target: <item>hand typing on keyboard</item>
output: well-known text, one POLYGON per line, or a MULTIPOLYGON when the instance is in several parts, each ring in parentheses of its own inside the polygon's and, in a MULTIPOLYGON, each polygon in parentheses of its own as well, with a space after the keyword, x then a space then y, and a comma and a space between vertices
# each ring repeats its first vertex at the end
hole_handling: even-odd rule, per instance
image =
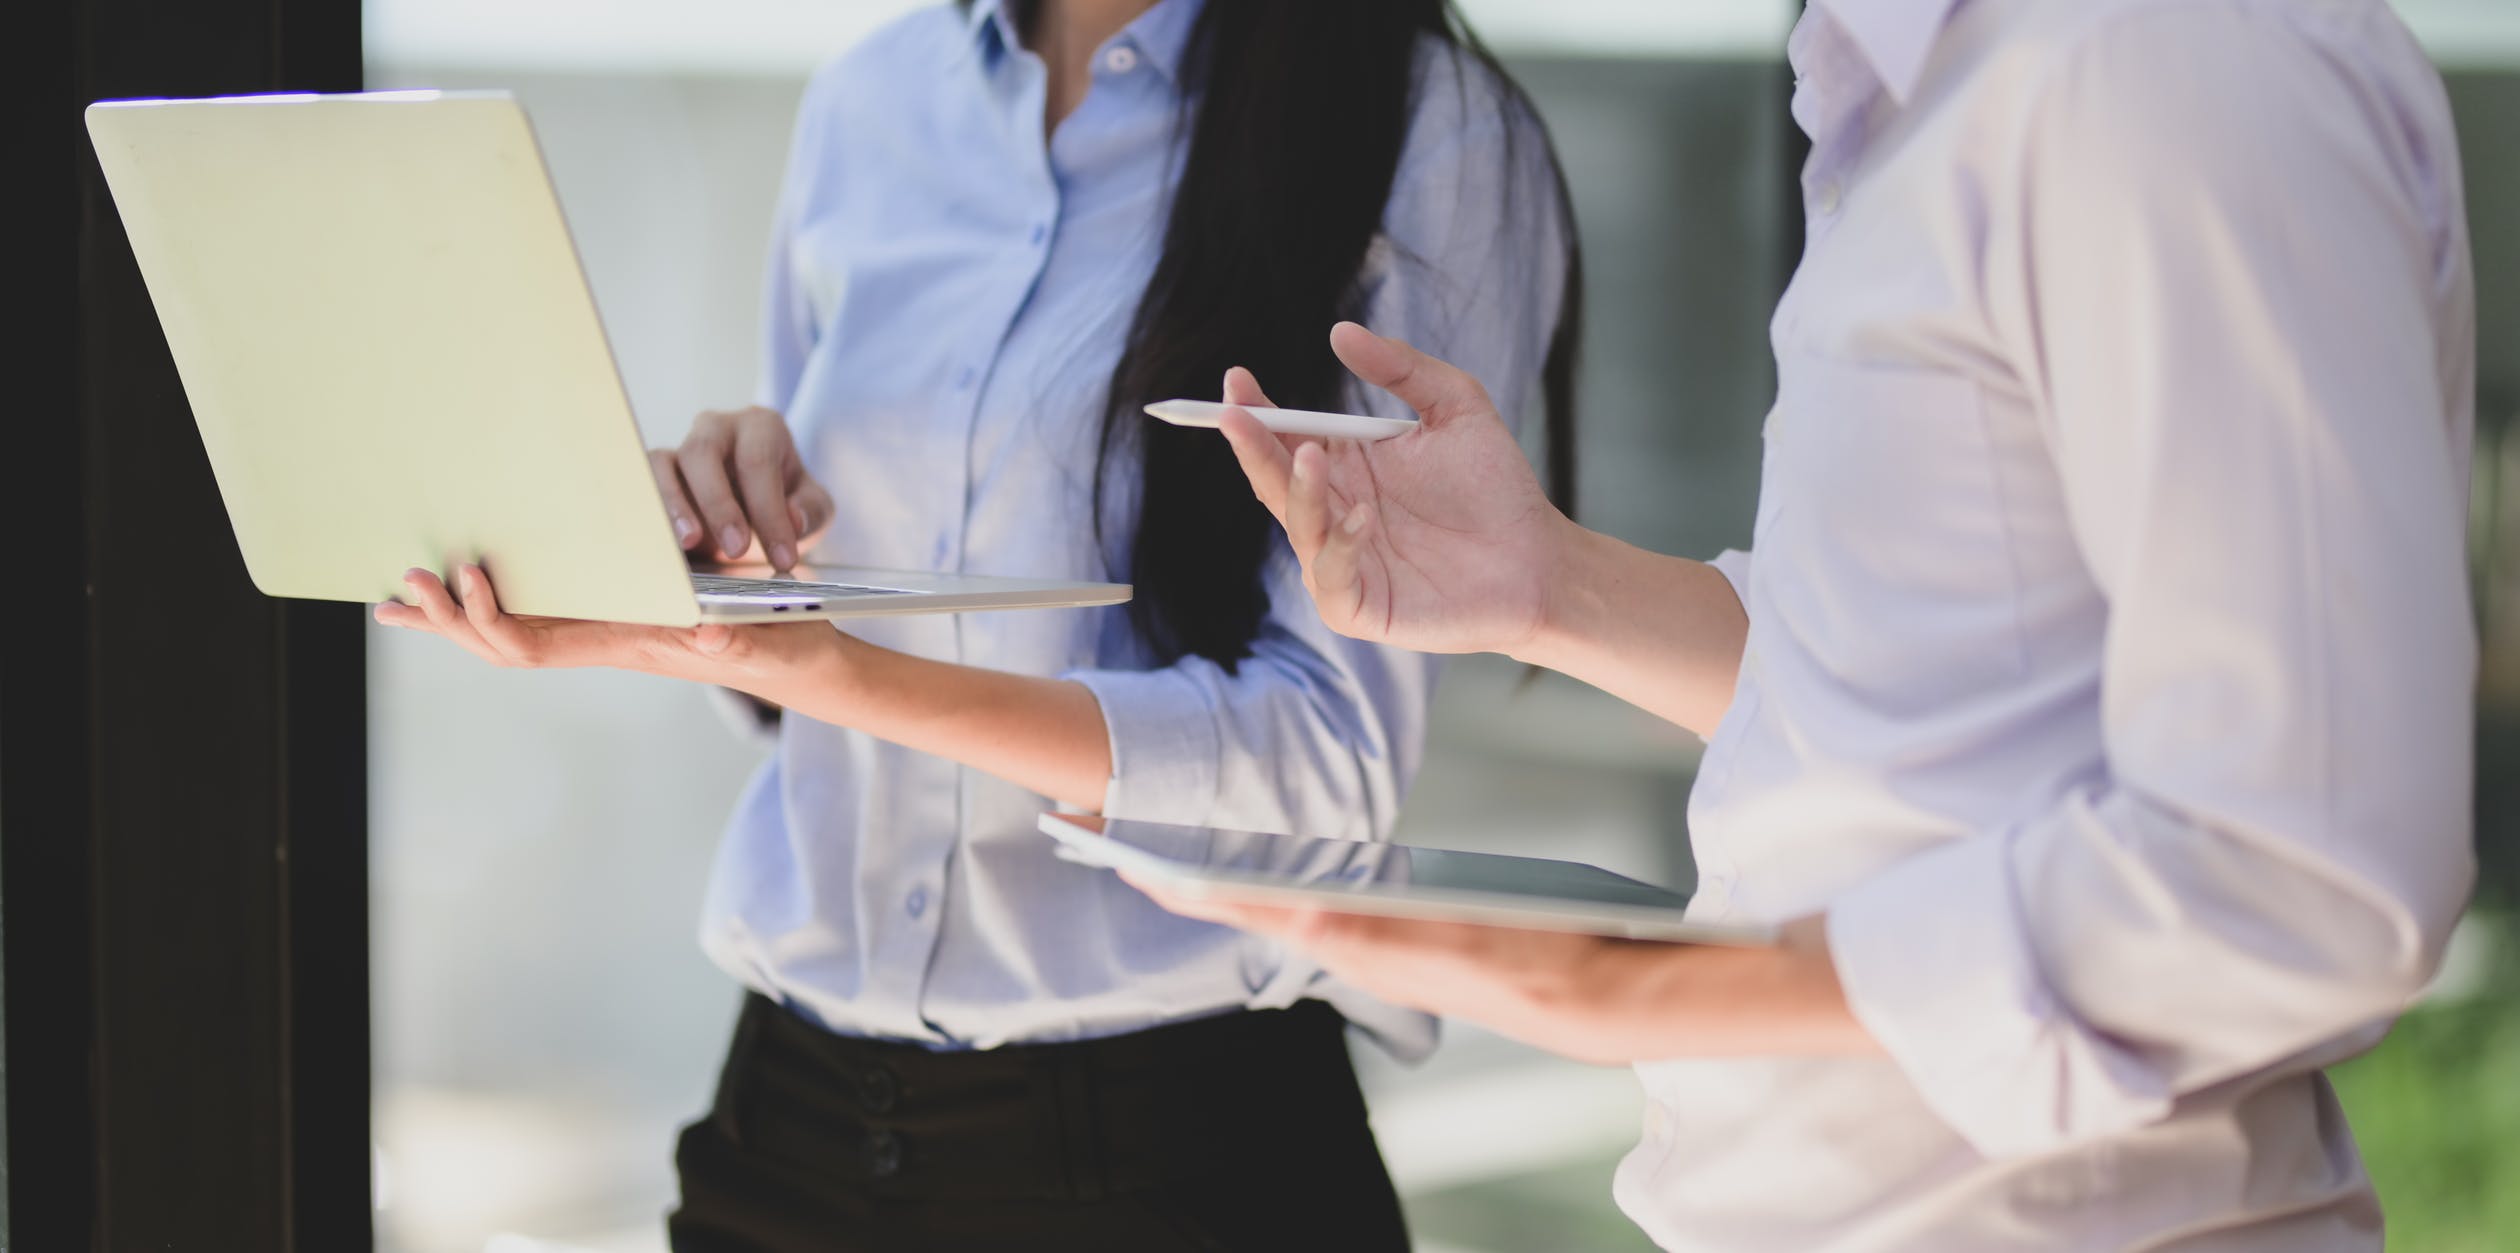
POLYGON ((650 450, 649 458, 677 537, 685 551, 701 559, 713 553, 726 561, 766 561, 779 569, 791 568, 833 519, 833 499, 807 472, 784 418, 772 409, 754 408, 701 413, 680 448, 650 450))

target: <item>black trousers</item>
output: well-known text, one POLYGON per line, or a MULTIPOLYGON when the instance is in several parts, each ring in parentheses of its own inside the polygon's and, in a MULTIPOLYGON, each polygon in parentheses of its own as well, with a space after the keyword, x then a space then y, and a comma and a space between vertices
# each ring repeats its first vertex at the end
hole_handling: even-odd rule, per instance
POLYGON ((675 1253, 997 1250, 1228 1250, 1377 1253, 1409 1247, 1399 1207, 1368 1126, 1336 1011, 1314 1000, 1285 1011, 1238 1012, 1105 1039, 955 1053, 835 1036, 756 995, 745 1003, 711 1114, 683 1131, 676 1156, 682 1199, 668 1226, 675 1253))

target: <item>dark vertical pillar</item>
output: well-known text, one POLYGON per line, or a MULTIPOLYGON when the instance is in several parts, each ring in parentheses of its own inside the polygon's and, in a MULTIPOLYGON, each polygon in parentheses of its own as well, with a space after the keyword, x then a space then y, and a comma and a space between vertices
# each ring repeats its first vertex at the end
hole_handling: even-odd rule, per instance
POLYGON ((356 89, 361 75, 357 0, 38 0, 18 12, 19 203, 42 226, 18 238, 39 264, 11 297, 27 338, 0 517, 15 550, 0 673, 0 907, 5 933, 9 1249, 363 1250, 369 1239, 363 641, 359 608, 263 599, 248 583, 156 320, 86 143, 79 111, 95 98, 356 89))

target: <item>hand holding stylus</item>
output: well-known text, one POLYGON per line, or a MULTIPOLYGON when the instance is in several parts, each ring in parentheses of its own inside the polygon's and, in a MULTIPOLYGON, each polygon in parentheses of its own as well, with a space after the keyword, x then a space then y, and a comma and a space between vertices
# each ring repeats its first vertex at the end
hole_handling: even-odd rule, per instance
MULTIPOLYGON (((1332 329, 1332 349, 1356 376, 1399 397, 1420 414, 1419 430, 1374 443, 1278 436, 1237 408, 1220 423, 1257 495, 1284 527, 1324 622, 1346 636, 1433 652, 1513 652, 1528 645, 1543 625, 1552 553, 1574 527, 1548 500, 1522 451, 1478 381, 1455 367, 1350 322, 1332 329)), ((1238 367, 1226 375, 1224 401, 1236 405, 1269 405, 1255 377, 1238 367)))

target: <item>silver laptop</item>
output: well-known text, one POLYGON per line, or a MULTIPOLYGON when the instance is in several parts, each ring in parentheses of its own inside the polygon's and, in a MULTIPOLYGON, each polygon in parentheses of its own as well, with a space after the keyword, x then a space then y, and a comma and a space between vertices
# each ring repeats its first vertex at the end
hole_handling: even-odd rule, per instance
POLYGON ((788 578, 693 572, 672 535, 621 380, 528 119, 506 92, 400 93, 113 102, 90 106, 86 123, 177 365, 245 561, 256 585, 271 596, 373 602, 396 596, 404 570, 481 560, 497 582, 503 606, 518 613, 658 624, 1116 604, 1129 598, 1126 585, 816 567, 788 578))

